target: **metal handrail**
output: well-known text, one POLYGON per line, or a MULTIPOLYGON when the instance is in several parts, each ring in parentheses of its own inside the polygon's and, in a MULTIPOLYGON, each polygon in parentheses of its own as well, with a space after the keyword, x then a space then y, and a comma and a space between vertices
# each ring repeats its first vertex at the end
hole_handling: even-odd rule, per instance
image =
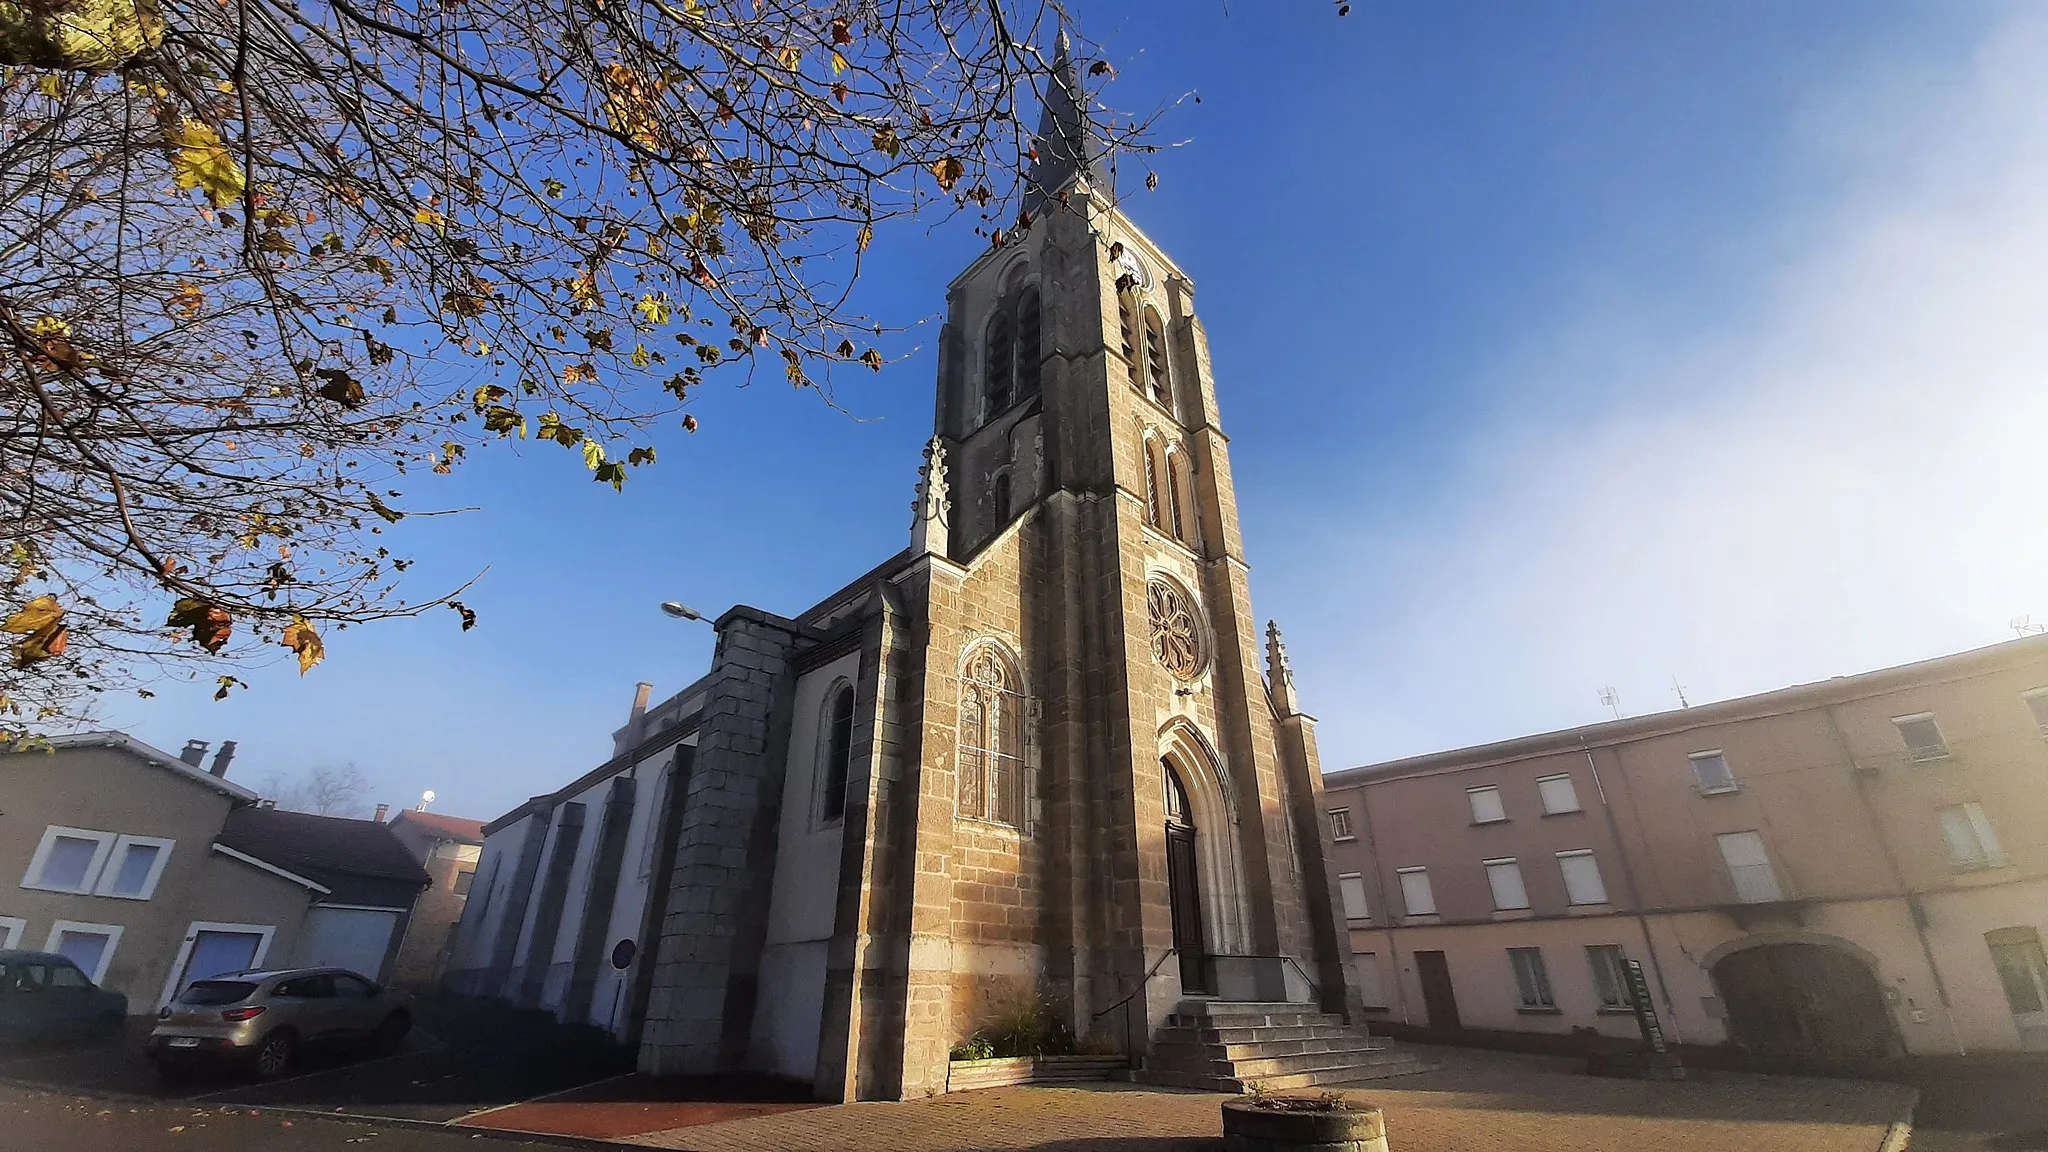
POLYGON ((1091 1016, 1091 1023, 1126 1004, 1142 990, 1168 958, 1177 954, 1178 948, 1168 948, 1151 968, 1123 998, 1091 1016))
POLYGON ((1279 959, 1294 969, 1311 989, 1314 996, 1320 1002, 1320 984, 1302 966, 1293 956, 1282 954, 1232 954, 1217 953, 1208 955, 1210 959, 1233 959, 1256 960, 1279 959))

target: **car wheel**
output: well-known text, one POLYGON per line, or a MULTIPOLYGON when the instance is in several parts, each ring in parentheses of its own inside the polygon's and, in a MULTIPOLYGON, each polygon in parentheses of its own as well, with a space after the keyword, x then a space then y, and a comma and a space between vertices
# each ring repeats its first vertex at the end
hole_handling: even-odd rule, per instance
POLYGON ((398 1051, 410 1029, 411 1022, 409 1014, 398 1010, 386 1017, 375 1030, 373 1036, 373 1047, 377 1052, 388 1054, 398 1051))
POLYGON ((259 1045, 255 1054, 255 1071, 259 1078, 267 1080, 279 1077, 288 1069, 297 1047, 294 1035, 287 1031, 276 1031, 265 1037, 259 1045))

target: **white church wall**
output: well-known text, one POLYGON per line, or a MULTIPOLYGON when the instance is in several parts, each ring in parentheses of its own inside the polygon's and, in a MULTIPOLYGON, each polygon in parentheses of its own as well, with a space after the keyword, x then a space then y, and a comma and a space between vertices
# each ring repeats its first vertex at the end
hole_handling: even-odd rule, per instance
POLYGON ((822 1012, 827 947, 834 926, 842 824, 822 819, 819 789, 831 694, 837 684, 858 682, 861 654, 853 652, 802 675, 796 683, 770 907, 748 1063, 754 1069, 809 1081, 815 1072, 822 1012))
POLYGON ((609 909, 603 961, 597 975, 588 1022, 623 1038, 629 1029, 626 1013, 633 967, 621 972, 610 964, 611 953, 619 941, 633 939, 637 948, 646 948, 649 942, 639 940, 648 898, 652 887, 656 831, 665 799, 662 782, 680 746, 694 746, 698 739, 693 733, 674 746, 666 747, 636 762, 629 771, 634 782, 634 805, 613 900, 609 909))
POLYGON ((560 844, 551 847, 551 852, 574 851, 562 913, 552 940, 534 942, 534 962, 545 962, 548 966, 540 994, 539 1007, 560 1015, 572 973, 575 947, 587 904, 592 864, 611 777, 606 777, 572 796, 566 797, 564 802, 583 804, 585 816, 574 845, 560 844))

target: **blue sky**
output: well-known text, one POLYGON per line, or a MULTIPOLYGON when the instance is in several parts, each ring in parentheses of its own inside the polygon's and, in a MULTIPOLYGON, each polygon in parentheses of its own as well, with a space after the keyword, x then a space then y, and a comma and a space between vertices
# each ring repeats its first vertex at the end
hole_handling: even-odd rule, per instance
MULTIPOLYGON (((1196 279, 1232 451, 1257 609, 1287 629, 1306 706, 1321 716, 1325 766, 1337 767, 1596 720, 1606 684, 1630 714, 1675 706, 1674 676, 1696 703, 1996 641, 2020 612, 2048 621, 2038 494, 2048 489, 2043 308, 2048 299, 2048 80, 2038 76, 2048 32, 2036 8, 1966 3, 1359 3, 1341 20, 1328 4, 1075 3, 1073 8, 1119 69, 1108 102, 1142 112, 1195 92, 1162 119, 1155 194, 1125 165, 1126 208, 1196 279)), ((658 615, 659 600, 795 612, 903 545, 920 444, 929 435, 932 327, 902 364, 841 380, 846 417, 776 384, 704 393, 699 434, 663 436, 661 463, 614 494, 560 452, 486 453, 452 479, 422 479, 419 496, 482 509, 435 525, 415 573, 422 593, 485 571, 466 599, 482 622, 463 635, 449 613, 330 636, 328 662, 302 681, 282 661, 225 704, 197 686, 110 707, 106 718, 161 746, 235 738, 244 780, 352 761, 394 805, 436 789, 438 810, 488 818, 601 762, 639 679, 666 695, 702 672, 711 630, 658 615)), ((933 318, 947 280, 980 249, 964 228, 884 232, 863 305, 895 321, 933 318)))

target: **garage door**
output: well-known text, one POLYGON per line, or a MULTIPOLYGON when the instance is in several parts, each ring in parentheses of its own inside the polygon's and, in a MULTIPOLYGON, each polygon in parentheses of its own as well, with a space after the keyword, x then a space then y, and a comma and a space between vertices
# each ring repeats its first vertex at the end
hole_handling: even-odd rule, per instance
POLYGON ((357 972, 374 981, 383 979, 381 970, 401 913, 395 910, 327 907, 316 905, 308 913, 299 962, 302 967, 333 966, 357 972))

